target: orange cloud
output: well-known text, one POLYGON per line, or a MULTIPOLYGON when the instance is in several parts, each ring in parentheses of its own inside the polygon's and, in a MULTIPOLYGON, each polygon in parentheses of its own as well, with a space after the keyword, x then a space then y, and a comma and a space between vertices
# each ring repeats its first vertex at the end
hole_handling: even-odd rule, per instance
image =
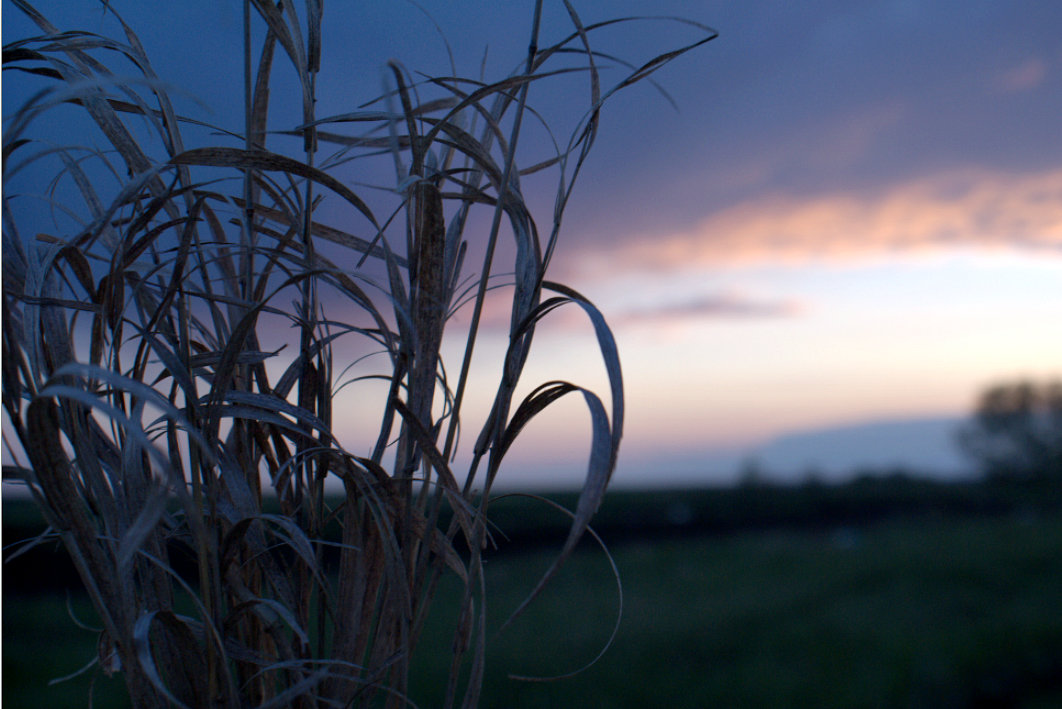
POLYGON ((910 181, 879 190, 841 191, 805 198, 778 195, 755 199, 715 213, 690 230, 665 235, 631 239, 626 246, 616 246, 610 254, 587 254, 592 271, 684 269, 732 264, 794 264, 878 259, 883 256, 960 249, 984 249, 1007 248, 1040 250, 1062 255, 1062 169, 1030 175, 1014 175, 979 171, 948 174, 910 181))

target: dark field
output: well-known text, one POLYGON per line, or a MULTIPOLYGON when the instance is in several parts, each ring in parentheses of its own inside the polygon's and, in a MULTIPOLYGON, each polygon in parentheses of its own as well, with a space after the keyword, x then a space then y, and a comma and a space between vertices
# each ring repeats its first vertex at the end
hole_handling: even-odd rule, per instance
MULTIPOLYGON (((597 664, 573 678, 546 683, 515 682, 506 675, 556 675, 572 671, 592 660, 610 636, 618 605, 616 585, 605 556, 588 541, 529 613, 491 641, 483 707, 1062 707, 1062 516, 1054 510, 952 487, 921 495, 921 503, 872 513, 868 502, 884 496, 859 497, 857 486, 828 490, 743 490, 643 495, 616 494, 600 517, 623 581, 624 617, 614 644, 597 664), (771 524, 742 507, 742 500, 788 500, 789 517, 775 510, 785 523, 771 524), (737 520, 725 530, 706 528, 697 517, 726 501, 737 520), (632 529, 642 521, 643 535, 622 534, 624 516, 632 529), (827 493, 834 500, 830 515, 822 508, 827 493), (796 514, 802 505, 815 514, 796 514)), ((68 619, 65 593, 55 589, 32 592, 11 576, 20 572, 18 560, 5 568, 3 698, 8 707, 86 706, 89 683, 96 676, 95 707, 122 706, 118 683, 94 671, 58 686, 46 687, 48 679, 75 671, 94 656, 95 636, 68 619)), ((518 533, 521 551, 495 553, 488 560, 489 612, 497 628, 550 561, 549 550, 529 545, 531 512, 514 500, 510 510, 498 507, 499 520, 518 533)), ((431 707, 448 671, 450 633, 445 616, 422 638, 412 692, 421 707, 431 707)), ((91 625, 91 613, 76 595, 71 602, 79 618, 91 625)), ((443 587, 435 607, 444 611, 456 588, 443 587)))

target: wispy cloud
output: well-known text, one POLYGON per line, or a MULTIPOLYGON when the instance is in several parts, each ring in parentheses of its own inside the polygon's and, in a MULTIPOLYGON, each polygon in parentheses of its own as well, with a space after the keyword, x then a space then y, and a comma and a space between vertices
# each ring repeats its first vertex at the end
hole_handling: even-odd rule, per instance
POLYGON ((941 250, 1007 248, 1036 250, 1062 255, 1062 169, 1029 175, 1015 175, 977 171, 954 173, 914 180, 877 190, 834 191, 804 198, 783 195, 763 196, 714 213, 689 230, 663 235, 647 235, 629 240, 607 254, 587 254, 588 270, 604 272, 684 270, 735 264, 794 264, 855 261, 941 250))
POLYGON ((995 88, 1005 93, 1017 93, 1031 90, 1041 85, 1047 76, 1048 72, 1047 64, 1042 59, 1032 58, 1008 70, 1001 73, 996 77, 995 88))
POLYGON ((755 298, 735 292, 724 292, 673 302, 662 303, 658 305, 641 307, 618 312, 611 319, 615 325, 663 324, 695 320, 728 318, 761 318, 790 317, 802 313, 805 309, 804 304, 795 300, 772 300, 755 298))
MULTIPOLYGON (((807 303, 791 298, 774 298, 751 294, 735 288, 715 292, 671 299, 661 298, 659 294, 635 305, 623 304, 623 300, 597 304, 606 308, 610 325, 614 327, 666 326, 685 325, 698 321, 785 318, 798 316, 808 311, 807 303)), ((487 301, 479 324, 484 332, 495 334, 507 333, 510 326, 509 302, 499 298, 487 301)), ((551 330, 572 331, 586 331, 589 322, 579 307, 569 306, 553 311, 544 321, 551 330)), ((453 324, 460 328, 467 327, 471 312, 469 308, 456 315, 453 324)))

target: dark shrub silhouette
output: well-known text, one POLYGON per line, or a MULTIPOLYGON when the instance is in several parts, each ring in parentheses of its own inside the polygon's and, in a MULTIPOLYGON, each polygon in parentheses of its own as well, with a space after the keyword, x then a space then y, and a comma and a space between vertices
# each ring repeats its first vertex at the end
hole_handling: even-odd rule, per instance
POLYGON ((1030 481, 1062 480, 1062 381, 1052 381, 1041 384, 1027 381, 994 385, 982 393, 972 420, 959 431, 959 443, 964 452, 978 464, 989 478, 1030 481))

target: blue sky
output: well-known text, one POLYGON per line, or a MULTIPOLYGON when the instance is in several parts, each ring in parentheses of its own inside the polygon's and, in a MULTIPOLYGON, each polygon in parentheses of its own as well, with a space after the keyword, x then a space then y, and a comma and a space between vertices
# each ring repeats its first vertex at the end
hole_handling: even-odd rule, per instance
MULTIPOLYGON (((893 419, 961 416, 968 412, 982 386, 1005 378, 1062 376, 1062 176, 1062 42, 1062 4, 1032 0, 916 0, 685 2, 575 2, 586 23, 616 15, 678 15, 714 27, 721 36, 658 72, 656 79, 678 104, 678 112, 648 84, 620 94, 606 109, 601 134, 573 198, 552 276, 588 294, 609 317, 621 345, 630 416, 617 482, 706 481, 728 479, 722 463, 790 432, 893 419)), ((112 1, 143 41, 160 77, 188 90, 178 109, 239 130, 239 104, 227 98, 240 93, 239 2, 154 4, 112 1)), ((344 3, 333 0, 325 6, 324 66, 318 115, 347 111, 380 91, 382 66, 391 56, 428 73, 447 72, 447 50, 432 20, 408 2, 344 3)), ((525 52, 533 2, 424 2, 462 72, 477 75, 482 61, 491 77, 509 73, 525 52)), ((572 404, 532 427, 513 455, 513 483, 577 480, 587 452, 585 411, 572 404)), ((554 376, 604 388, 588 325, 565 316, 541 331, 527 376, 527 388, 554 376)), ((697 31, 674 22, 652 21, 601 34, 600 47, 637 60, 694 39, 697 31)), ((573 80, 533 89, 530 99, 563 128, 583 111, 585 87, 573 80)), ((111 33, 115 28, 94 3, 41 2, 35 5, 58 25, 111 33)), ((546 38, 568 32, 561 3, 547 2, 546 38)), ((5 1, 3 41, 22 35, 25 24, 5 1)), ((497 332, 481 348, 486 367, 505 345, 497 332)), ((348 402, 351 445, 357 445, 358 406, 348 402)), ((916 465, 928 460, 913 438, 906 458, 916 465)), ((531 195, 547 221, 552 194, 531 195)), ((298 102, 291 102, 291 125, 298 123, 298 102)), ((13 110, 5 83, 4 116, 13 110)), ((490 370, 480 388, 490 391, 490 370)))

